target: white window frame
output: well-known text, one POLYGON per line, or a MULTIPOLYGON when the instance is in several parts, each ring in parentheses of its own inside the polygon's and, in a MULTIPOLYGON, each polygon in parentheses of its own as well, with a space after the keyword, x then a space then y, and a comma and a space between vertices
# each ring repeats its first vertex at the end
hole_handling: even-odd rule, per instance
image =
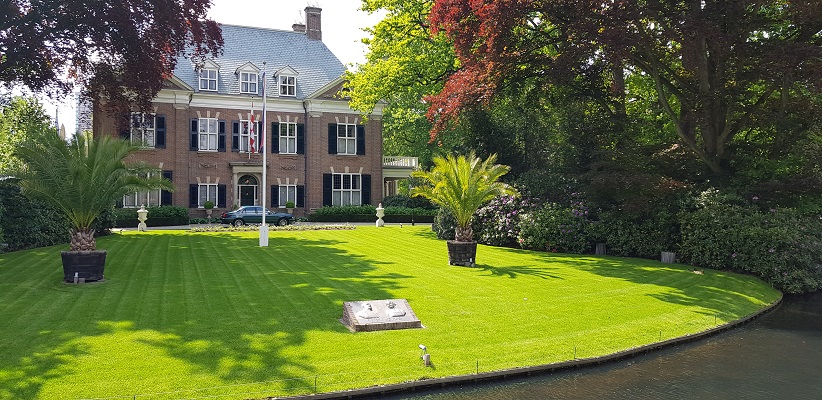
POLYGON ((356 124, 342 123, 337 123, 337 154, 344 155, 357 155, 357 128, 356 124))
POLYGON ((143 147, 155 147, 156 141, 156 115, 152 113, 146 113, 132 112, 130 120, 130 142, 133 144, 137 144, 143 147))
POLYGON ((297 154, 297 124, 294 122, 279 122, 279 154, 297 154))
POLYGON ((332 176, 332 206, 358 205, 362 205, 362 176, 358 173, 334 173, 332 176))
POLYGON ((240 93, 247 94, 259 94, 258 89, 259 75, 255 72, 244 72, 240 71, 240 93))
POLYGON ((215 183, 208 183, 204 184, 200 183, 202 184, 198 184, 198 201, 197 208, 204 208, 204 202, 211 200, 216 206, 218 203, 218 185, 215 183))
POLYGON ((285 208, 288 201, 292 201, 296 207, 297 199, 297 185, 279 185, 278 202, 278 206, 281 208, 285 208))
POLYGON ((199 71, 199 89, 202 91, 218 91, 218 70, 211 68, 204 68, 199 71))
POLYGON ((217 118, 198 118, 198 151, 211 151, 215 152, 218 151, 219 127, 219 122, 217 118))
MULTIPOLYGON (((123 196, 123 208, 137 208, 143 205, 147 207, 161 206, 162 202, 161 189, 154 189, 146 191, 140 191, 123 196)), ((147 176, 151 177, 152 173, 147 176)))
POLYGON ((296 97, 296 76, 292 75, 280 75, 279 80, 280 96, 296 97))
POLYGON ((259 137, 260 133, 257 132, 256 125, 258 125, 257 121, 254 122, 255 127, 255 131, 253 135, 249 133, 249 120, 240 120, 239 152, 244 153, 250 152, 250 140, 253 136, 254 142, 255 152, 259 152, 259 137))

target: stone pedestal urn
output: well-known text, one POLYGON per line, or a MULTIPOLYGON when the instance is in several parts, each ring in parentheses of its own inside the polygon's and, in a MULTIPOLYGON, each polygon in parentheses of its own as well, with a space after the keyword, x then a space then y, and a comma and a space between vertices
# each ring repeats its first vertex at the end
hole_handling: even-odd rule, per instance
POLYGON ((377 215, 376 227, 382 227, 384 226, 384 222, 381 218, 385 215, 384 213, 384 209, 381 203, 380 202, 378 206, 376 209, 376 217, 377 215))
POLYGON ((144 205, 141 205, 140 209, 137 211, 139 223, 137 227, 138 231, 145 231, 147 230, 147 226, 145 222, 147 219, 147 215, 148 211, 146 210, 144 205))

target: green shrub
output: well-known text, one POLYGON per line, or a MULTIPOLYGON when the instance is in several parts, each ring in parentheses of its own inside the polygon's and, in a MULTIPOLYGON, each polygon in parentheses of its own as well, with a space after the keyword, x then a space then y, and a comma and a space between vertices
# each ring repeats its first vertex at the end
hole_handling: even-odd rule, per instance
POLYGON ((496 246, 515 246, 519 237, 521 216, 535 207, 532 201, 512 196, 502 196, 493 200, 486 205, 477 210, 474 216, 472 227, 476 240, 480 243, 496 246))
POLYGON ((592 223, 588 230, 589 242, 594 243, 598 242, 606 244, 608 255, 654 259, 659 257, 662 251, 677 251, 680 238, 678 218, 669 212, 661 211, 654 215, 639 217, 613 211, 599 214, 599 220, 592 223))
POLYGON ((571 201, 571 207, 563 207, 555 203, 547 203, 541 208, 521 216, 520 231, 518 242, 522 248, 527 249, 554 252, 583 254, 591 249, 587 239, 587 228, 590 223, 588 216, 588 211, 581 200, 575 199, 571 201))
POLYGON ((405 195, 386 196, 382 203, 384 207, 403 207, 407 208, 435 210, 439 208, 424 197, 413 197, 405 195))
POLYGON ((68 221, 64 214, 41 203, 31 201, 20 193, 20 188, 13 182, 6 181, 0 184, 0 208, 5 210, 0 218, 0 229, 5 239, 0 242, 9 245, 4 251, 12 251, 49 246, 51 245, 68 243, 70 226, 68 221))
POLYGON ((683 212, 680 216, 682 231, 682 241, 679 254, 684 262, 700 267, 735 270, 755 274, 781 291, 789 293, 804 293, 822 289, 822 221, 819 216, 803 216, 790 209, 771 210, 763 212, 752 206, 742 206, 731 204, 710 204, 693 212, 683 212))
POLYGON ((450 211, 444 208, 440 208, 435 217, 432 226, 432 230, 440 240, 455 240, 456 223, 456 219, 450 211))
MULTIPOLYGON (((170 206, 162 206, 158 207, 147 207, 148 214, 147 215, 146 225, 151 227, 164 226, 187 225, 189 221, 188 209, 184 207, 170 206)), ((137 210, 136 208, 118 208, 113 211, 116 226, 120 228, 136 227, 139 224, 137 210)))
MULTIPOLYGON (((376 207, 372 205, 363 205, 361 206, 349 206, 325 207, 318 209, 313 213, 308 216, 308 220, 314 222, 374 222, 377 220, 376 213, 376 207)), ((383 218, 384 222, 395 223, 415 222, 428 223, 433 222, 437 210, 433 210, 418 208, 394 207, 384 207, 385 216, 383 218)))

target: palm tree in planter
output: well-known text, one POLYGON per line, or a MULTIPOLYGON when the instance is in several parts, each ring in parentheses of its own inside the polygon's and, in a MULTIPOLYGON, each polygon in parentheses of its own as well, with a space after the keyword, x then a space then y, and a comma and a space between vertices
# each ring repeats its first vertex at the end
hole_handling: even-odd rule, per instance
POLYGON ((430 171, 414 171, 412 177, 421 178, 424 184, 413 188, 411 196, 421 196, 450 211, 456 219, 455 241, 448 241, 449 264, 456 265, 473 266, 476 259, 476 243, 473 239, 473 233, 471 225, 473 216, 479 207, 498 196, 517 194, 516 190, 505 183, 499 182, 499 178, 506 174, 511 167, 495 164, 497 155, 493 154, 483 161, 472 152, 467 156, 455 156, 437 157, 433 159, 434 165, 430 171))
POLYGON ((102 280, 106 254, 105 250, 97 251, 93 223, 105 210, 109 209, 126 194, 153 189, 173 190, 171 183, 162 177, 158 170, 141 163, 126 164, 126 158, 139 148, 122 139, 106 136, 96 139, 78 133, 69 143, 58 137, 56 133, 48 133, 22 145, 15 149, 15 155, 24 162, 24 168, 19 174, 22 193, 29 197, 51 205, 66 215, 71 224, 70 241, 70 251, 62 253, 65 281, 73 281, 76 276, 89 281, 102 280))

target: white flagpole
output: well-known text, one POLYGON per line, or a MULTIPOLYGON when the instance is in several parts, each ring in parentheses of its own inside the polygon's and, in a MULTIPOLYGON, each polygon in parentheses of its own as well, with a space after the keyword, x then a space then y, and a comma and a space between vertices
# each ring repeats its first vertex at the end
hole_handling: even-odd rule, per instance
POLYGON ((262 97, 263 101, 262 110, 262 126, 261 133, 258 138, 257 149, 263 153, 262 162, 262 202, 263 210, 262 223, 260 229, 260 247, 268 247, 268 235, 269 231, 266 222, 266 213, 267 173, 267 152, 264 145, 267 132, 266 129, 267 122, 266 111, 266 63, 263 61, 262 84, 262 97))

